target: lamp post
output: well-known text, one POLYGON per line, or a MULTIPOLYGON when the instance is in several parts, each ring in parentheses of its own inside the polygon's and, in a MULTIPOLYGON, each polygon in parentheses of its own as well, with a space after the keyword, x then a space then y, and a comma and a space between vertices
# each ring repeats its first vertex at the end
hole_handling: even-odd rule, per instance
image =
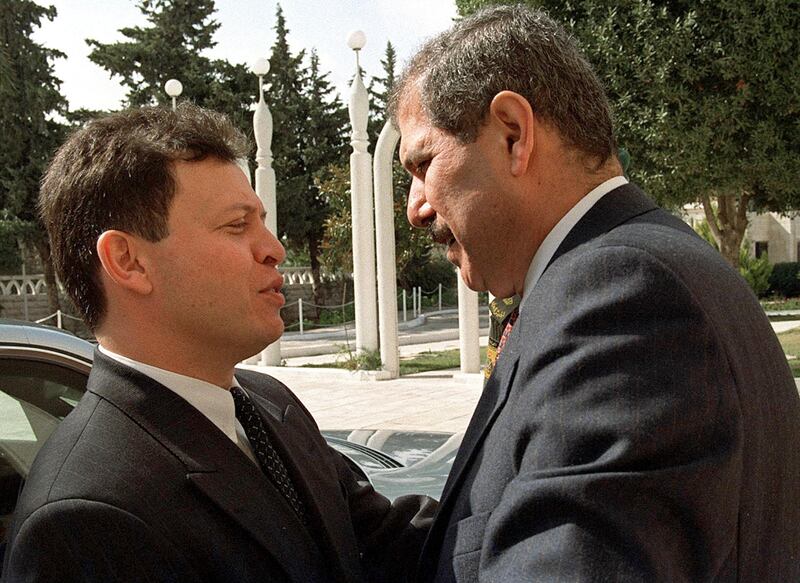
MULTIPOLYGON (((255 172, 255 191, 262 203, 266 212, 266 227, 277 237, 276 177, 272 164, 273 158, 271 148, 273 125, 272 116, 264 99, 263 88, 263 78, 269 71, 270 65, 267 59, 263 58, 257 60, 250 69, 258 78, 259 98, 255 108, 253 121, 255 138, 257 146, 256 157, 257 166, 255 172)), ((261 353, 261 365, 278 366, 281 360, 280 340, 278 339, 264 349, 261 353)))
POLYGON ((183 88, 182 84, 179 80, 175 79, 169 79, 164 86, 165 91, 172 100, 172 107, 174 111, 176 108, 176 101, 177 97, 181 95, 183 88))
POLYGON ((378 346, 374 229, 372 202, 372 180, 371 157, 368 151, 368 140, 367 127, 369 108, 369 102, 367 92, 362 80, 359 59, 359 51, 365 46, 366 38, 362 31, 354 31, 347 36, 347 44, 356 54, 356 71, 351 87, 349 106, 349 113, 352 129, 351 144, 354 150, 350 157, 351 175, 351 194, 354 296, 355 312, 356 348, 357 353, 377 350, 378 346))

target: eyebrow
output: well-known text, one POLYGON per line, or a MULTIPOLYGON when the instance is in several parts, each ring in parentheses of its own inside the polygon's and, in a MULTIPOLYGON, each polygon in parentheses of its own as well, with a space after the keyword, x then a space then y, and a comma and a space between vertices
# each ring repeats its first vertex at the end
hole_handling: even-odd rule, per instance
POLYGON ((249 214, 250 213, 257 212, 262 221, 266 219, 267 214, 265 209, 261 205, 257 206, 249 203, 235 203, 223 209, 222 213, 228 213, 236 211, 244 211, 249 214))

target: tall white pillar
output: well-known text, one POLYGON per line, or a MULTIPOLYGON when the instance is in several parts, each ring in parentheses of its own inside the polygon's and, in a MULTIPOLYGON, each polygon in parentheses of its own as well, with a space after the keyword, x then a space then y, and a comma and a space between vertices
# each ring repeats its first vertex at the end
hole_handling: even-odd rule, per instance
POLYGON ((465 373, 480 373, 479 324, 478 293, 468 288, 458 272, 457 276, 458 284, 459 330, 460 358, 460 372, 465 373))
POLYGON ((352 129, 351 144, 354 150, 350 157, 351 173, 351 197, 353 252, 356 349, 358 353, 377 350, 378 346, 377 323, 374 230, 372 211, 372 186, 371 157, 368 151, 368 140, 367 127, 369 108, 368 94, 362 80, 358 57, 358 52, 365 45, 366 39, 363 32, 355 31, 348 36, 347 44, 356 54, 356 73, 352 83, 349 105, 349 113, 352 129))
MULTIPOLYGON (((273 125, 272 117, 263 95, 263 76, 269 72, 269 60, 260 58, 252 67, 252 72, 258 76, 259 90, 259 100, 256 105, 253 119, 255 140, 257 145, 256 159, 257 167, 255 173, 255 191, 264 206, 266 213, 266 226, 277 238, 277 213, 276 190, 276 178, 272 163, 273 158, 271 148, 273 125)), ((281 361, 280 338, 264 349, 261 353, 260 364, 270 366, 279 366, 281 361)))
POLYGON ((377 258, 379 331, 382 368, 390 373, 390 378, 397 378, 399 374, 399 349, 397 316, 398 312, 395 245, 393 176, 392 165, 394 154, 400 135, 391 122, 387 122, 381 132, 375 148, 374 173, 376 249, 377 258))

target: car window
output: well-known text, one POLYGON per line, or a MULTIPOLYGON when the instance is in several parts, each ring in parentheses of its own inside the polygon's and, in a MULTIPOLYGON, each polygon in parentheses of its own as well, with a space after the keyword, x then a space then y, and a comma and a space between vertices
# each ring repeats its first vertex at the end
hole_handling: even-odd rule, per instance
POLYGON ((22 484, 38 451, 63 417, 67 415, 82 396, 85 390, 87 375, 62 365, 32 359, 12 358, 0 358, 0 558, 5 547, 7 533, 22 484))

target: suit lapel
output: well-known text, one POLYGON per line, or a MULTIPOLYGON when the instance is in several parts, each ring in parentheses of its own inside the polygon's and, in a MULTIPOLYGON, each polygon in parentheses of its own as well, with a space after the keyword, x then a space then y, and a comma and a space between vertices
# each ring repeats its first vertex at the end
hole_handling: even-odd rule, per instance
POLYGON ((247 456, 208 419, 177 394, 146 376, 105 356, 97 350, 87 389, 113 404, 185 464, 187 480, 234 520, 269 552, 294 581, 318 581, 322 568, 319 550, 305 528, 280 494, 247 456))
MULTIPOLYGON (((346 504, 330 503, 342 497, 338 482, 330 477, 337 472, 327 461, 329 454, 328 447, 318 430, 298 408, 290 403, 283 411, 266 397, 251 389, 248 393, 268 426, 274 447, 279 451, 301 497, 306 502, 312 529, 327 543, 322 547, 328 561, 328 569, 337 573, 337 579, 346 580, 361 571, 357 547, 349 542, 355 540, 346 504)), ((248 389, 245 380, 239 378, 241 384, 248 389)))
POLYGON ((440 546, 448 526, 453 504, 457 498, 466 473, 473 461, 484 439, 506 402, 516 373, 519 355, 511 352, 511 340, 514 336, 514 329, 508 343, 484 389, 463 439, 444 488, 436 518, 426 539, 419 562, 418 579, 423 580, 425 574, 432 574, 436 571, 435 565, 438 560, 440 546))

